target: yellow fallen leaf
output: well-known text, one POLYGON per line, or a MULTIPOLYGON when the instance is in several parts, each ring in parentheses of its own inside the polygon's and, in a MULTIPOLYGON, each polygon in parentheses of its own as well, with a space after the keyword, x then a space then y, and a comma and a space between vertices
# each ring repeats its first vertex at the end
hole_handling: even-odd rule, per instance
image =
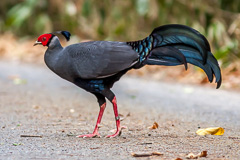
POLYGON ((208 134, 213 135, 223 135, 224 133, 224 129, 220 127, 216 127, 212 128, 198 129, 196 132, 196 134, 201 135, 210 135, 208 134))

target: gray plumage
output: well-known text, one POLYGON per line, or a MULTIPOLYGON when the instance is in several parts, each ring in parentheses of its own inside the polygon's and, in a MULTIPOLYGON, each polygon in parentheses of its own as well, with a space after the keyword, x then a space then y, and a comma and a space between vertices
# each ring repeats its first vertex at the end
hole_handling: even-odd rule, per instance
POLYGON ((137 62, 139 56, 137 52, 135 51, 128 45, 124 42, 100 41, 94 41, 81 43, 70 45, 64 48, 62 48, 58 38, 54 36, 45 54, 45 62, 50 69, 61 77, 70 81, 73 82, 74 78, 91 79, 96 79, 110 76, 128 68, 129 68, 137 62))

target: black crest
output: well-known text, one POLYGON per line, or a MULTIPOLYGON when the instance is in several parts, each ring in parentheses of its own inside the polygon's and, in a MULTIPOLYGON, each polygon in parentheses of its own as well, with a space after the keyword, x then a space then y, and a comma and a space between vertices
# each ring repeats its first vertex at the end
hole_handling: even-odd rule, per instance
POLYGON ((70 40, 70 36, 71 36, 70 32, 66 31, 61 31, 61 33, 66 39, 68 42, 70 40))
POLYGON ((53 34, 62 34, 66 39, 68 42, 70 40, 70 36, 71 36, 70 32, 66 31, 55 31, 57 32, 53 32, 53 34))

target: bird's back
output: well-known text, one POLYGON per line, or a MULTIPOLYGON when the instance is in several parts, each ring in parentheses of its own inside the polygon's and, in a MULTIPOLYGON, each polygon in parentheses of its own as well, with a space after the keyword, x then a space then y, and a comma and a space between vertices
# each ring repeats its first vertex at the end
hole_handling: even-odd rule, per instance
POLYGON ((92 42, 87 42, 75 44, 69 46, 64 48, 62 52, 64 54, 63 58, 68 60, 67 61, 70 65, 70 70, 74 75, 84 79, 92 79, 99 78, 108 77, 128 68, 130 68, 137 61, 138 57, 138 53, 134 51, 131 47, 124 42, 101 41, 90 41, 92 42))

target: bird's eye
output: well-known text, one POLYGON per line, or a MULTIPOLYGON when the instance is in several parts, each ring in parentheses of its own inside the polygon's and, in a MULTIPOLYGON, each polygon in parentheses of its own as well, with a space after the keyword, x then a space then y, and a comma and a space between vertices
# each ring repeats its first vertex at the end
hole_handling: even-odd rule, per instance
POLYGON ((46 41, 46 37, 44 37, 43 36, 42 41, 46 41))

